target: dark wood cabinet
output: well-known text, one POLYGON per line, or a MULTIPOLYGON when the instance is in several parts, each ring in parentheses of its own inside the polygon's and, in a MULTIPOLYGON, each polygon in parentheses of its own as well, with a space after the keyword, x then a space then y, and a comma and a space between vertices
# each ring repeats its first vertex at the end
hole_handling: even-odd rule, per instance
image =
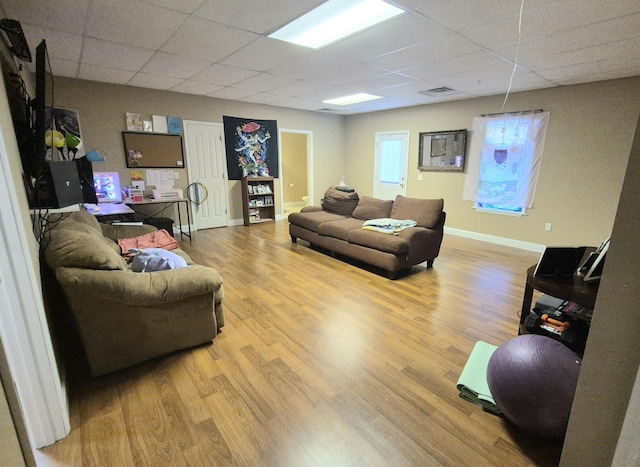
POLYGON ((244 225, 249 226, 253 224, 275 221, 274 186, 274 177, 242 177, 242 198, 244 225))

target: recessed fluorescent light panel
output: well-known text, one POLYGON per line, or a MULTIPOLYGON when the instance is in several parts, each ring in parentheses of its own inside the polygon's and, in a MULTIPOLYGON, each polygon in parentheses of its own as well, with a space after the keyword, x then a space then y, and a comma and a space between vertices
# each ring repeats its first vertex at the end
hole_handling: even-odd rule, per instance
POLYGON ((405 10, 391 5, 381 0, 362 0, 345 2, 344 0, 330 0, 273 33, 269 37, 312 48, 317 49, 405 12, 405 10))
POLYGON ((356 94, 333 99, 323 101, 323 103, 338 105, 349 105, 364 102, 381 98, 383 96, 379 96, 363 93, 356 94))

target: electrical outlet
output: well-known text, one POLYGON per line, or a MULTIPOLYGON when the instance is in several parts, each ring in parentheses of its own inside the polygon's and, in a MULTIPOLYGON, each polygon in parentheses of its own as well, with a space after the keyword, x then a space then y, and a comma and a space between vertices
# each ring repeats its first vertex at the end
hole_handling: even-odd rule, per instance
POLYGON ((545 231, 549 232, 550 231, 552 230, 552 223, 546 223, 545 226, 545 231))
POLYGON ((178 171, 175 171, 174 174, 174 179, 179 179, 180 177, 180 175, 178 171))
POLYGON ((418 174, 417 176, 417 180, 420 181, 424 180, 423 179, 423 174, 418 174))

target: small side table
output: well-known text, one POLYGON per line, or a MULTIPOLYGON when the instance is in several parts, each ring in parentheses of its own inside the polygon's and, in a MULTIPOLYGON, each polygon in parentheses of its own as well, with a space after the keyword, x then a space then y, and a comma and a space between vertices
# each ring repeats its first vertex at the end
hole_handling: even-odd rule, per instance
POLYGON ((520 318, 519 334, 526 334, 530 333, 525 327, 524 322, 531 310, 533 291, 537 290, 543 293, 560 299, 574 302, 584 307, 594 308, 600 281, 586 282, 579 276, 575 273, 570 279, 564 280, 556 280, 548 278, 539 278, 534 276, 536 264, 527 269, 527 276, 524 293, 520 318))

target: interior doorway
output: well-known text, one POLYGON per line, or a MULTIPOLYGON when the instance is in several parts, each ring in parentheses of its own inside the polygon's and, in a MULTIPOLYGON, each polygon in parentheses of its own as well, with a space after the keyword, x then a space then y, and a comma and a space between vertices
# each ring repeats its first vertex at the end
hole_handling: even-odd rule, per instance
POLYGON ((285 219, 291 212, 296 212, 306 205, 313 204, 313 176, 312 172, 313 164, 313 135, 311 131, 284 129, 280 129, 280 173, 282 212, 285 219))

